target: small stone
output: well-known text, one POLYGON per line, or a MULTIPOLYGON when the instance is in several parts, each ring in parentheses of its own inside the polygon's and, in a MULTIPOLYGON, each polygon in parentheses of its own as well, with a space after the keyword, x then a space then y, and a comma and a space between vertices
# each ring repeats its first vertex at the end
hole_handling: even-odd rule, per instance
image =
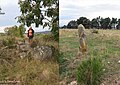
POLYGON ((105 85, 103 82, 101 85, 105 85))
POLYGON ((21 45, 19 46, 19 50, 21 50, 23 52, 29 51, 30 50, 30 46, 28 45, 21 45))
POLYGON ((73 81, 68 85, 77 85, 77 81, 73 81))
POLYGON ((105 69, 102 70, 105 71, 105 69))
POLYGON ((26 53, 24 52, 23 52, 19 54, 21 59, 22 59, 26 57, 26 53))
POLYGON ((120 63, 120 60, 117 62, 120 63))

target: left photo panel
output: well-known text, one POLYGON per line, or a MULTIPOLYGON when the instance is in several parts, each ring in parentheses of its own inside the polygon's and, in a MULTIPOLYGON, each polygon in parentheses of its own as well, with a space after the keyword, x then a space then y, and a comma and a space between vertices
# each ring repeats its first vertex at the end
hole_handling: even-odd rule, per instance
POLYGON ((58 62, 59 50, 59 22, 59 0, 11 0, 13 1, 7 0, 0 0, 0 85, 58 85, 59 83, 59 66, 58 62))

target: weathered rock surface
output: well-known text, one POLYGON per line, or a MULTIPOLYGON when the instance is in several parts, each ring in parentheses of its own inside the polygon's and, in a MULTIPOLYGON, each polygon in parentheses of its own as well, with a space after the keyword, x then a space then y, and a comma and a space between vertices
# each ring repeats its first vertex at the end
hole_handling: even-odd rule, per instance
POLYGON ((29 45, 18 45, 18 50, 23 51, 21 52, 26 52, 30 50, 31 49, 29 45))
POLYGON ((39 46, 32 48, 28 45, 26 44, 22 45, 18 45, 17 49, 19 49, 20 53, 19 54, 21 59, 22 57, 22 59, 28 56, 28 54, 30 54, 32 58, 41 60, 45 60, 50 58, 54 55, 53 54, 54 51, 52 46, 43 45, 45 46, 39 46))
POLYGON ((3 56, 13 56, 13 55, 18 57, 16 58, 20 58, 23 59, 27 57, 30 57, 34 59, 45 60, 52 58, 54 55, 55 48, 52 46, 44 45, 40 46, 36 45, 38 44, 32 43, 34 45, 30 46, 32 45, 28 43, 30 42, 24 41, 26 42, 20 41, 18 41, 12 45, 8 46, 6 46, 2 47, 3 43, 3 41, 0 41, 1 50, 0 48, 1 52, 0 51, 2 57, 3 56))
POLYGON ((52 47, 48 46, 39 46, 41 47, 38 46, 35 48, 34 49, 32 56, 34 59, 41 59, 42 60, 47 59, 52 57, 53 55, 52 56, 53 52, 52 47))

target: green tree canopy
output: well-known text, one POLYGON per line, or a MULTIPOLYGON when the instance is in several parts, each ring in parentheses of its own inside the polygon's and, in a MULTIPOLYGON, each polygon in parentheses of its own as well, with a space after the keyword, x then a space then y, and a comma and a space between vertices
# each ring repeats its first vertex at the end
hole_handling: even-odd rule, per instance
POLYGON ((26 0, 22 1, 24 0, 19 0, 20 10, 22 12, 21 16, 18 17, 18 21, 19 23, 23 23, 23 24, 28 26, 28 27, 32 25, 30 24, 35 24, 36 27, 40 27, 38 26, 41 25, 43 26, 43 28, 47 26, 48 26, 53 29, 50 31, 52 32, 56 40, 57 38, 58 40, 58 28, 59 12, 59 1, 57 0, 26 0))
POLYGON ((112 18, 110 25, 111 25, 111 28, 115 29, 116 27, 115 26, 117 23, 117 18, 112 18))
POLYGON ((67 28, 73 28, 74 29, 78 27, 76 26, 78 26, 76 21, 74 20, 72 20, 68 23, 67 28))
POLYGON ((79 17, 81 18, 77 19, 77 24, 80 25, 78 24, 82 24, 86 27, 84 28, 90 28, 90 20, 85 17, 79 17))
POLYGON ((103 18, 105 19, 101 18, 100 24, 101 22, 101 27, 104 29, 108 29, 110 25, 111 20, 108 16, 108 18, 103 18))
POLYGON ((94 28, 98 28, 99 27, 99 23, 98 23, 96 18, 92 19, 91 23, 91 27, 94 28))
POLYGON ((118 23, 116 27, 118 29, 120 29, 120 19, 118 19, 117 23, 118 23))

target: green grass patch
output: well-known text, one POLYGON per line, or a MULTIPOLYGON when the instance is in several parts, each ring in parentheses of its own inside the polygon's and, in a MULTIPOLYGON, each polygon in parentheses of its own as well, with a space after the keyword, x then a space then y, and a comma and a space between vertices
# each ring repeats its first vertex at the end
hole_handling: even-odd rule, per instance
MULTIPOLYGON (((120 42, 119 38, 120 40, 119 30, 98 30, 98 32, 100 33, 96 34, 91 33, 91 30, 86 30, 87 32, 87 41, 88 49, 87 54, 84 55, 82 59, 83 60, 77 61, 80 63, 77 63, 77 64, 81 64, 81 61, 88 59, 87 56, 94 56, 100 58, 101 58, 102 61, 104 61, 104 64, 106 68, 105 70, 105 74, 104 78, 113 78, 108 76, 113 75, 117 73, 120 75, 118 72, 120 71, 119 63, 118 62, 120 59, 120 42)), ((77 67, 74 69, 69 68, 70 63, 72 62, 73 62, 73 68, 75 65, 76 67, 76 63, 75 63, 72 61, 76 61, 79 59, 76 59, 77 53, 78 53, 79 45, 78 39, 77 30, 73 29, 73 30, 66 29, 58 31, 60 32, 59 44, 60 53, 62 53, 62 58, 61 56, 59 60, 62 62, 59 62, 60 64, 61 73, 60 78, 63 79, 66 77, 74 75, 76 75, 72 72, 76 72, 77 67), (61 70, 63 69, 65 70, 63 71, 61 70), (63 68, 68 68, 66 69, 63 68), (65 72, 63 73, 61 72, 65 72), (70 74, 71 73, 73 74, 70 74)), ((69 77, 70 78, 66 80, 68 81, 73 80, 72 77, 69 77)), ((96 85, 98 84, 94 84, 92 85, 96 85)), ((81 57, 80 58, 81 60, 81 57)), ((114 78, 115 80, 115 77, 114 78)))
POLYGON ((104 70, 103 72, 104 66, 102 61, 99 57, 98 59, 99 56, 95 57, 90 57, 89 59, 82 61, 83 62, 79 65, 77 73, 77 78, 79 85, 100 85, 101 82, 103 77, 102 77, 104 72, 104 70))

